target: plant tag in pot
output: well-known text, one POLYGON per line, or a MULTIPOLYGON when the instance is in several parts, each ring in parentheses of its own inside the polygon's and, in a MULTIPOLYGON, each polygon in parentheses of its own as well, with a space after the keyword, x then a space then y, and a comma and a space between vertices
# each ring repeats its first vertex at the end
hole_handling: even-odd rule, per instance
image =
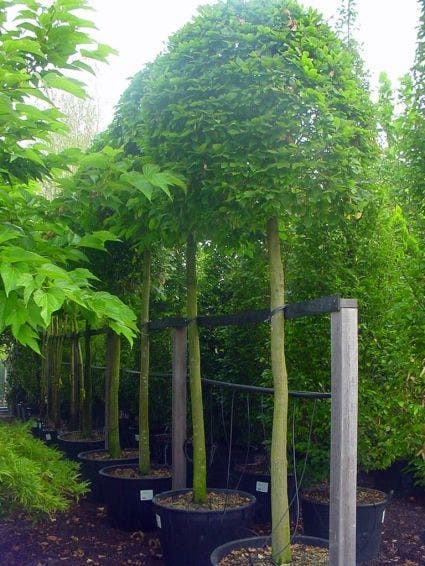
POLYGON ((158 528, 161 528, 161 519, 159 515, 157 513, 156 516, 156 521, 158 528))
POLYGON ((135 439, 138 443, 139 441, 139 434, 135 434, 135 439))
POLYGON ((143 501, 148 501, 153 499, 153 490, 140 490, 140 500, 143 501))
POLYGON ((48 441, 52 440, 50 439, 52 438, 50 433, 48 433, 45 435, 45 439, 48 441))
POLYGON ((269 489, 269 483, 267 482, 256 481, 256 491, 259 492, 268 493, 269 489))

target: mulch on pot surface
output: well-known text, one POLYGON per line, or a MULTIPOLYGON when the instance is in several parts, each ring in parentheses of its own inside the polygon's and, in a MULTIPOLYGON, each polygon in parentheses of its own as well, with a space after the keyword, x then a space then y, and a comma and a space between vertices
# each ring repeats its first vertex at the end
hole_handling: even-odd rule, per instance
MULTIPOLYGON (((68 512, 56 515, 53 520, 45 519, 35 524, 18 514, 6 519, 0 520, 0 565, 11 566, 40 566, 66 564, 76 566, 90 565, 119 566, 129 565, 148 566, 163 566, 160 546, 157 533, 146 533, 136 532, 131 534, 114 529, 109 525, 104 507, 83 499, 68 512)), ((379 559, 369 563, 368 566, 425 566, 425 495, 415 495, 410 497, 394 499, 389 503, 385 518, 381 553, 379 559)), ((269 525, 257 526, 258 534, 268 534, 269 525)), ((302 534, 302 528, 298 528, 298 534, 302 534)))

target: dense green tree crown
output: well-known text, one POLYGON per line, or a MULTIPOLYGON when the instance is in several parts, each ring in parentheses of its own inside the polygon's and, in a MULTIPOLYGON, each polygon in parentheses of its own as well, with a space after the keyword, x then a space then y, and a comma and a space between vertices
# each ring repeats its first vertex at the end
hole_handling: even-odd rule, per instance
POLYGON ((367 183, 359 184, 355 180, 375 151, 375 133, 372 106, 353 69, 352 56, 314 10, 303 11, 296 3, 283 1, 257 1, 243 2, 232 0, 201 9, 200 15, 170 39, 168 52, 158 58, 145 75, 148 81, 135 104, 140 107, 140 121, 144 150, 162 164, 177 164, 189 179, 189 221, 193 223, 195 209, 198 216, 208 207, 208 215, 227 213, 234 228, 246 218, 251 228, 264 224, 264 219, 276 212, 291 217, 300 215, 307 225, 313 215, 325 215, 328 220, 349 206, 361 207, 365 199, 367 183))
POLYGON ((421 0, 421 15, 418 30, 418 38, 415 62, 412 72, 412 82, 405 81, 404 98, 407 108, 402 118, 401 131, 401 159, 404 166, 404 174, 409 187, 404 183, 407 195, 406 203, 412 216, 418 216, 415 222, 418 226, 423 238, 425 234, 425 178, 424 174, 425 168, 425 2, 421 0))

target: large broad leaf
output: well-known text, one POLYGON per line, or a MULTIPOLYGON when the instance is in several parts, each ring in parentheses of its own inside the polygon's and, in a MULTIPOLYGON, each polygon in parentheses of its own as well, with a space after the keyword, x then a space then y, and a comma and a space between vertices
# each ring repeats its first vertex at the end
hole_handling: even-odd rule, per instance
POLYGON ((43 53, 41 49, 40 44, 36 41, 29 38, 23 38, 19 39, 13 38, 15 39, 9 39, 4 41, 2 45, 2 49, 7 53, 12 54, 20 51, 25 52, 31 53, 36 55, 43 56, 43 53))
POLYGON ((22 262, 35 263, 45 263, 47 259, 42 256, 19 247, 10 245, 4 248, 1 253, 1 257, 2 261, 12 263, 22 262))
POLYGON ((87 235, 83 236, 80 240, 78 244, 79 247, 86 247, 95 249, 104 250, 104 245, 106 241, 118 241, 116 235, 111 232, 104 230, 100 231, 97 231, 87 235))
POLYGON ((51 317, 53 313, 61 308, 65 299, 65 294, 63 290, 58 288, 49 288, 46 292, 40 289, 36 291, 33 296, 34 301, 41 309, 41 315, 46 325, 48 325, 50 321, 51 317))
POLYGON ((5 325, 10 326, 13 334, 15 337, 17 335, 21 326, 27 322, 28 318, 28 312, 25 306, 19 299, 16 293, 12 293, 6 302, 5 317, 5 325))
POLYGON ((151 182, 149 182, 144 174, 135 171, 131 171, 121 175, 120 180, 124 182, 129 184, 134 187, 139 191, 151 202, 154 187, 151 182))
POLYGON ((7 263, 3 263, 0 267, 0 274, 2 278, 4 286, 5 293, 7 298, 9 296, 10 292, 17 288, 20 276, 22 275, 22 271, 14 265, 7 263))
POLYGON ((67 271, 58 266, 51 263, 45 263, 40 266, 37 270, 39 274, 41 274, 45 275, 50 278, 58 278, 56 277, 62 278, 67 276, 67 271))
POLYGON ((15 338, 22 344, 28 346, 32 349, 37 353, 41 355, 41 354, 37 340, 38 340, 38 335, 28 324, 24 324, 20 326, 15 335, 15 338))
POLYGON ((23 232, 21 229, 5 224, 4 224, 0 226, 0 244, 1 244, 7 241, 18 238, 22 236, 23 232))
POLYGON ((58 74, 54 72, 50 72, 43 75, 43 81, 46 87, 51 88, 55 88, 63 91, 68 92, 73 95, 80 98, 84 98, 86 95, 83 83, 75 79, 68 78, 58 74))

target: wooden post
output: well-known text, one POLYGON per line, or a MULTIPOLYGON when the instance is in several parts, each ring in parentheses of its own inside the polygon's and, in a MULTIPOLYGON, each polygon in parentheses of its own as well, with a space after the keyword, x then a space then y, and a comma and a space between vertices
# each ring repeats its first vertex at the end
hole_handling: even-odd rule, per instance
POLYGON ((186 458, 184 448, 187 431, 187 328, 174 328, 173 333, 172 379, 172 487, 174 489, 181 489, 186 487, 186 458))
POLYGON ((329 541, 330 555, 329 562, 330 566, 355 566, 356 560, 356 499, 357 477, 357 415, 358 393, 358 350, 357 301, 341 299, 341 310, 331 314, 332 365, 331 374, 331 458, 330 481, 330 530, 329 541))

